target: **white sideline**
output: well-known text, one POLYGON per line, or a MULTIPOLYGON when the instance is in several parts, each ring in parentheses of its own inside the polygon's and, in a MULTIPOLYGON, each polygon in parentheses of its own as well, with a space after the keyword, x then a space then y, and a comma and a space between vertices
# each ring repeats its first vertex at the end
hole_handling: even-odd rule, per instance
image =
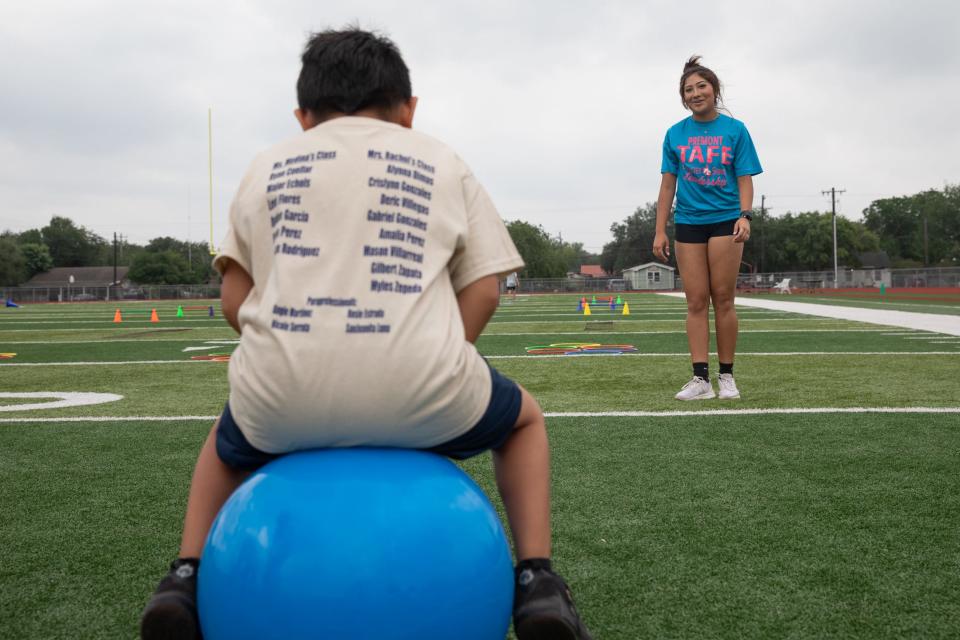
MULTIPOLYGON (((687 411, 618 411, 596 412, 545 412, 546 418, 607 417, 672 417, 695 416, 739 416, 785 414, 833 414, 837 413, 858 414, 874 413, 881 414, 949 414, 960 413, 960 407, 821 407, 819 408, 774 408, 697 410, 687 411)), ((156 422, 201 421, 211 422, 219 416, 118 416, 43 418, 0 418, 0 423, 71 423, 94 422, 156 422)))
MULTIPOLYGON (((929 331, 956 336, 960 336, 960 316, 873 309, 773 300, 764 300, 753 298, 737 297, 735 301, 736 306, 754 307, 824 317, 929 331)), ((664 296, 684 298, 684 293, 661 293, 664 296)))

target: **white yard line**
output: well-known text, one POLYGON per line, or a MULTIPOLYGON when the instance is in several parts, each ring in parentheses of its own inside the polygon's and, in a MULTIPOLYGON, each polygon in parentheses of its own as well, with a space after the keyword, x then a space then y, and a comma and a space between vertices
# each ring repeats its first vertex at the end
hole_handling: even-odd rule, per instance
MULTIPOLYGON (((215 344, 226 345, 239 344, 239 339, 229 340, 205 340, 194 338, 162 338, 160 339, 125 339, 41 341, 0 341, 0 346, 7 345, 53 345, 134 342, 138 343, 157 342, 183 342, 194 343, 202 341, 206 344, 215 344)), ((652 335, 685 334, 685 331, 596 331, 584 330, 575 332, 538 332, 500 333, 485 333, 481 337, 514 336, 571 335, 593 336, 612 335, 652 335)), ((739 334, 753 333, 881 333, 883 329, 771 329, 767 330, 741 330, 739 334)), ((911 333, 901 335, 915 335, 911 333)), ((891 335, 885 333, 881 335, 891 335)))
MULTIPOLYGON (((871 309, 856 307, 847 307, 774 300, 765 300, 737 297, 736 306, 754 307, 817 316, 913 329, 917 329, 956 336, 960 336, 960 316, 871 309)), ((659 295, 684 298, 684 293, 664 293, 659 295)))
MULTIPOLYGON (((110 320, 38 320, 5 318, 0 321, 0 329, 6 324, 26 323, 35 324, 95 324, 108 325, 112 324, 110 320)), ((201 319, 190 319, 186 318, 163 320, 157 323, 151 323, 150 319, 142 320, 124 320, 120 324, 153 325, 176 322, 177 324, 188 323, 204 323, 211 324, 218 321, 222 321, 221 317, 212 319, 210 317, 201 319)))
MULTIPOLYGON (((514 324, 539 324, 543 323, 556 324, 580 324, 586 322, 597 321, 599 317, 604 321, 611 320, 649 325, 658 323, 673 326, 677 324, 677 319, 649 318, 643 318, 634 315, 626 316, 612 315, 606 317, 596 315, 590 316, 594 320, 550 320, 541 322, 534 320, 491 320, 486 326, 497 324, 501 325, 514 324)), ((794 317, 779 317, 749 318, 739 317, 740 323, 765 323, 786 321, 791 322, 797 322, 801 320, 794 317)), ((844 325, 850 322, 835 321, 829 322, 825 320, 815 322, 822 324, 833 324, 844 325)), ((810 322, 808 319, 803 322, 810 322)))
POLYGON ((28 367, 57 366, 102 366, 125 365, 142 365, 165 364, 193 364, 218 362, 210 360, 189 360, 154 360, 132 361, 104 361, 100 362, 94 361, 62 362, 38 362, 32 363, 0 362, 0 367, 8 367, 15 366, 28 367))
MULTIPOLYGON (((545 412, 546 418, 571 418, 586 417, 595 418, 648 417, 721 416, 755 416, 782 414, 864 414, 868 413, 885 414, 953 414, 960 413, 960 407, 843 407, 795 408, 780 408, 730 409, 693 410, 687 411, 659 411, 545 412)), ((186 415, 184 416, 101 416, 38 418, 0 418, 0 423, 72 423, 95 422, 159 422, 200 421, 211 422, 219 416, 212 415, 204 416, 186 415)))
POLYGON ((20 341, 0 341, 0 346, 7 345, 51 345, 74 344, 115 343, 121 343, 134 342, 138 343, 159 342, 185 342, 190 343, 203 342, 206 344, 217 344, 228 345, 239 344, 239 339, 223 340, 217 340, 213 339, 205 340, 202 338, 192 337, 194 338, 172 338, 150 339, 120 339, 86 340, 20 341))
MULTIPOLYGON (((738 357, 746 356, 771 357, 794 356, 944 356, 960 356, 960 351, 894 351, 872 352, 846 351, 831 352, 827 351, 814 351, 810 352, 738 352, 738 357)), ((157 365, 174 364, 222 364, 227 361, 197 360, 164 360, 118 361, 46 362, 23 363, 11 362, 0 362, 0 367, 87 366, 157 365)), ((586 353, 571 355, 493 355, 484 356, 488 360, 517 359, 587 358, 615 357, 620 358, 643 357, 689 357, 689 352, 665 352, 659 353, 593 354, 586 353)), ((715 351, 709 355, 717 355, 715 351)))
MULTIPOLYGON (((813 352, 738 352, 737 357, 748 356, 771 357, 793 356, 899 356, 960 355, 958 351, 867 352, 851 351, 841 351, 835 352, 815 351, 813 352)), ((675 357, 684 356, 689 357, 689 352, 666 353, 646 353, 598 354, 582 353, 571 355, 562 354, 552 355, 492 355, 484 356, 486 360, 505 359, 537 359, 560 358, 589 358, 612 357, 622 358, 639 357, 675 357)), ((708 355, 717 356, 717 352, 712 352, 708 355)))
POLYGON ((960 413, 960 407, 822 407, 816 408, 719 409, 711 410, 677 411, 621 411, 599 412, 545 412, 545 416, 549 418, 576 417, 663 417, 696 416, 751 415, 792 414, 821 414, 844 413, 853 414, 868 413, 905 414, 917 413, 922 414, 945 414, 960 413))
MULTIPOLYGON (((571 332, 526 332, 510 333, 506 332, 484 333, 480 337, 515 336, 569 335, 593 336, 614 335, 651 335, 686 334, 686 330, 656 331, 620 331, 615 329, 610 331, 586 330, 571 332)), ((881 329, 771 329, 767 330, 740 330, 738 334, 753 333, 842 333, 846 332, 857 333, 878 333, 884 331, 881 329)), ((15 343, 2 343, 6 345, 15 343)))

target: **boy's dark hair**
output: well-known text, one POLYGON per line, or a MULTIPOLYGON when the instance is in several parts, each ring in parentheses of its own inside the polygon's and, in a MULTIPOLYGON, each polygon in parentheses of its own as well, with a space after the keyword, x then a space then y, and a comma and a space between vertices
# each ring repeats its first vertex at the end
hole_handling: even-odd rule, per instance
POLYGON ((722 104, 721 84, 717 75, 710 69, 700 64, 701 56, 695 55, 688 59, 684 66, 679 85, 679 91, 682 103, 685 109, 689 108, 684 97, 684 85, 689 76, 693 74, 698 74, 712 86, 714 93, 717 105, 722 104))
POLYGON ((302 67, 297 84, 298 107, 322 119, 333 113, 351 114, 370 107, 388 110, 410 99, 412 94, 409 72, 396 45, 388 38, 355 28, 340 31, 328 30, 311 35, 302 55, 302 67))

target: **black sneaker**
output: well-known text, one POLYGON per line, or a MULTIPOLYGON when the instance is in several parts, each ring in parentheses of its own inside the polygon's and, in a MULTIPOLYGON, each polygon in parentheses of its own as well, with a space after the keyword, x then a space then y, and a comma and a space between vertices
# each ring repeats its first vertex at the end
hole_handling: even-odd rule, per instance
POLYGON ((593 640, 577 612, 569 588, 561 577, 549 570, 526 568, 519 572, 516 579, 513 615, 514 630, 518 640, 593 640))
POLYGON ((140 632, 142 640, 201 640, 202 636, 200 627, 196 601, 197 577, 197 561, 178 559, 171 564, 170 571, 161 581, 148 602, 143 612, 140 625, 140 632))

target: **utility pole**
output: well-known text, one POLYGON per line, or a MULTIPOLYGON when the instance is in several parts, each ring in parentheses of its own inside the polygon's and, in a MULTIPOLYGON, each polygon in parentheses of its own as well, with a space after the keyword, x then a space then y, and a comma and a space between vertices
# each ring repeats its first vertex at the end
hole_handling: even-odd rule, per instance
POLYGON ((112 283, 107 288, 105 299, 109 301, 110 299, 110 293, 112 289, 114 292, 114 297, 116 297, 117 273, 117 233, 114 231, 113 244, 113 276, 112 283))
POLYGON ((191 271, 193 267, 192 262, 192 249, 190 235, 190 190, 188 186, 187 193, 187 237, 188 259, 188 263, 190 266, 191 271))
POLYGON ((834 268, 834 288, 839 288, 838 269, 837 246, 837 234, 836 211, 836 193, 845 193, 845 190, 838 190, 832 187, 829 191, 822 191, 822 195, 831 194, 831 206, 833 226, 833 246, 834 268))
POLYGON ((208 108, 208 158, 209 198, 210 237, 209 248, 210 255, 216 255, 217 252, 214 250, 213 235, 213 181, 212 142, 212 108, 208 108))
POLYGON ((765 273, 765 216, 765 195, 761 195, 760 220, 760 254, 759 269, 760 273, 765 273))

